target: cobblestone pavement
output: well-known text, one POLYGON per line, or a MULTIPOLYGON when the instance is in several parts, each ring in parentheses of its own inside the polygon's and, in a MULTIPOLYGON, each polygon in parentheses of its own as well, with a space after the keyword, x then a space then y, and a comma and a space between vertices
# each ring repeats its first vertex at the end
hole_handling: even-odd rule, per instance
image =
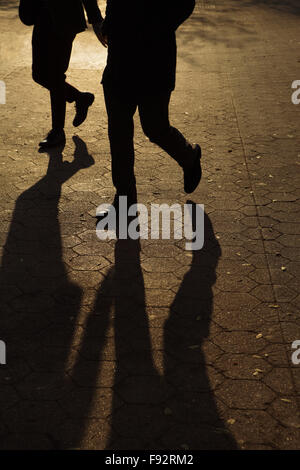
MULTIPOLYGON (((68 141, 63 153, 39 154, 36 143, 50 129, 48 93, 32 82, 30 72, 30 29, 20 24, 14 1, 2 0, 0 7, 1 78, 7 85, 7 105, 0 105, 1 209, 1 306, 0 337, 7 345, 7 365, 0 365, 0 448, 7 449, 295 449, 300 447, 299 393, 300 389, 300 365, 292 365, 292 342, 300 339, 298 280, 299 272, 299 163, 300 151, 299 118, 300 106, 292 105, 292 81, 299 79, 300 9, 296 1, 222 0, 198 2, 194 15, 178 32, 178 63, 177 86, 171 102, 171 120, 191 140, 203 146, 203 180, 190 200, 205 205, 205 245, 201 251, 186 252, 184 240, 99 241, 95 234, 95 207, 113 198, 106 116, 100 80, 106 54, 90 30, 77 37, 69 74, 70 82, 97 95, 87 121, 78 129, 71 128, 74 110, 69 104, 67 127, 68 141)), ((136 119, 136 172, 140 202, 186 203, 181 171, 160 149, 147 142, 136 119)))

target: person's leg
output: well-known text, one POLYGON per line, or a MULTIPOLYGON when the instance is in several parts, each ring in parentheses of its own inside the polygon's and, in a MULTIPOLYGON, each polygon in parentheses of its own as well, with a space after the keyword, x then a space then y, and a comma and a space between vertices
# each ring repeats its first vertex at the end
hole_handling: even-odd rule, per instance
MULTIPOLYGON (((51 29, 49 29, 49 25, 43 23, 39 23, 33 28, 32 43, 32 76, 34 81, 50 91, 51 104, 56 102, 54 101, 51 95, 51 75, 50 71, 53 67, 51 60, 51 29)), ((53 131, 53 128, 44 139, 38 144, 42 147, 54 146, 64 144, 65 140, 65 137, 63 129, 63 124, 59 123, 58 125, 59 129, 53 131)))
POLYGON ((51 29, 45 25, 39 25, 34 27, 32 39, 32 72, 33 80, 50 91, 52 114, 52 127, 55 129, 64 129, 66 101, 73 102, 82 95, 76 88, 65 82, 65 73, 68 69, 72 48, 72 44, 74 39, 74 35, 63 36, 61 37, 54 35, 51 29))
POLYGON ((88 109, 93 103, 95 96, 91 93, 85 92, 81 92, 73 86, 65 81, 66 77, 65 74, 69 66, 73 42, 76 35, 66 35, 62 37, 56 37, 54 43, 52 50, 54 53, 53 62, 56 61, 56 71, 59 75, 56 82, 56 86, 51 89, 51 99, 53 114, 53 126, 65 124, 66 102, 72 103, 75 102, 76 114, 72 124, 76 127, 83 123, 87 117, 88 109), (55 53, 56 49, 60 51, 58 55, 55 53))
POLYGON ((144 132, 150 141, 158 145, 172 157, 182 168, 192 166, 195 158, 195 147, 190 144, 181 133, 180 131, 170 125, 169 118, 169 103, 171 95, 170 91, 156 95, 143 97, 139 103, 139 111, 141 123, 144 132))
POLYGON ((184 176, 184 189, 186 193, 190 193, 194 191, 200 182, 202 173, 200 161, 201 155, 201 149, 199 145, 191 145, 180 132, 180 131, 170 125, 169 120, 169 103, 171 95, 170 92, 142 98, 139 103, 139 110, 141 122, 144 132, 152 142, 158 145, 164 150, 183 168, 184 176))
POLYGON ((111 152, 112 178, 114 185, 116 189, 117 195, 127 195, 131 200, 136 198, 134 167, 134 145, 133 141, 134 133, 134 126, 133 117, 137 107, 134 98, 130 99, 121 97, 109 84, 103 84, 106 108, 108 117, 108 130, 111 152))
POLYGON ((53 70, 50 74, 54 82, 54 86, 52 86, 50 91, 52 108, 53 128, 64 126, 66 109, 66 102, 72 103, 75 102, 76 114, 72 124, 76 127, 83 123, 87 117, 88 109, 94 102, 94 94, 86 92, 81 92, 73 86, 65 81, 66 77, 65 73, 68 69, 71 55, 73 42, 75 35, 66 35, 62 37, 57 36, 53 38, 53 44, 50 55, 53 66, 53 70), (57 49, 61 52, 56 53, 57 49))
POLYGON ((57 36, 53 34, 49 36, 49 53, 48 57, 49 69, 49 86, 51 99, 52 119, 52 128, 56 130, 64 130, 66 109, 66 101, 71 102, 75 101, 81 93, 77 89, 66 83, 66 77, 65 73, 68 68, 71 55, 73 41, 75 36, 71 35, 57 36))
POLYGON ((48 63, 49 47, 49 38, 46 29, 39 26, 34 26, 33 30, 32 39, 32 77, 35 82, 44 87, 49 89, 49 67, 48 63))
POLYGON ((70 35, 58 36, 54 34, 50 26, 46 22, 42 22, 34 27, 32 41, 32 76, 35 81, 50 91, 50 95, 52 115, 52 129, 46 138, 40 142, 41 146, 55 145, 64 142, 65 138, 63 129, 64 129, 66 109, 66 102, 76 102, 76 114, 73 123, 76 126, 80 125, 86 118, 89 106, 94 102, 94 95, 90 93, 82 93, 74 87, 65 81, 65 73, 68 69, 72 48, 72 46, 75 35, 70 35))

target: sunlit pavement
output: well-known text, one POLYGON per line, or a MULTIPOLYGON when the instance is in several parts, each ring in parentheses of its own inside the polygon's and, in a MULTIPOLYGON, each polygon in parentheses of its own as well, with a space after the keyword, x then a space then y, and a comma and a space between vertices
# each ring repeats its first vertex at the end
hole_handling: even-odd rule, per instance
MULTIPOLYGON (((94 217, 98 205, 113 200, 106 115, 100 80, 107 53, 90 30, 77 36, 68 77, 72 84, 97 96, 86 122, 78 129, 73 128, 74 107, 68 105, 67 144, 62 153, 39 154, 36 145, 50 127, 49 94, 31 80, 30 29, 20 24, 14 2, 3 1, 0 7, 0 79, 6 83, 6 104, 0 104, 1 207, 1 304, 0 337, 7 346, 7 365, 0 365, 0 449, 295 449, 300 447, 299 395, 300 389, 300 365, 292 363, 292 343, 300 338, 299 295, 299 170, 300 144, 299 129, 300 105, 292 104, 292 82, 300 79, 300 9, 296 1, 281 2, 252 0, 199 1, 193 17, 178 31, 178 62, 177 87, 171 102, 171 121, 193 142, 199 142, 203 149, 203 180, 190 199, 205 206, 206 241, 203 249, 193 253, 185 250, 185 240, 100 241, 96 238, 94 217)), ((145 138, 136 119, 136 170, 140 203, 186 203, 181 172, 173 161, 145 138)))

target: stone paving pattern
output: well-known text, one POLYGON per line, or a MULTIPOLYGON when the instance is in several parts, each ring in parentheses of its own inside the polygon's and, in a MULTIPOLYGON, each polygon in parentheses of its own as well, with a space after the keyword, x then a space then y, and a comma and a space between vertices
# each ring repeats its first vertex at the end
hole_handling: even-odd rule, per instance
MULTIPOLYGON (((185 240, 99 241, 95 234, 95 211, 99 204, 111 201, 114 193, 111 181, 107 121, 100 81, 106 53, 90 30, 77 37, 68 77, 72 83, 97 95, 87 121, 78 129, 72 128, 74 108, 68 105, 67 144, 62 153, 39 154, 36 143, 49 129, 49 101, 47 92, 32 82, 30 71, 30 29, 19 23, 15 1, 3 0, 0 7, 1 77, 7 85, 7 105, 0 105, 1 121, 0 131, 1 183, 0 187, 1 299, 0 339, 7 343, 7 365, 0 366, 0 449, 297 449, 300 445, 300 420, 299 413, 300 367, 291 363, 291 343, 300 338, 299 295, 299 176, 300 152, 299 119, 300 107, 291 103, 291 83, 299 78, 300 9, 296 1, 223 0, 198 2, 192 18, 178 31, 178 62, 177 87, 171 102, 171 120, 190 140, 203 146, 203 180, 190 199, 205 206, 205 247, 195 252, 185 251, 185 240)), ((139 202, 186 203, 181 170, 160 149, 149 143, 142 133, 137 116, 135 143, 139 202)))

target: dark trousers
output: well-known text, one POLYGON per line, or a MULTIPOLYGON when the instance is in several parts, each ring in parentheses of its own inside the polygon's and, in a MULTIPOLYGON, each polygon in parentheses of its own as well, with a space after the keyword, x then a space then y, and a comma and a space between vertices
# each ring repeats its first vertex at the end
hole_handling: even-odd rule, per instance
POLYGON ((66 102, 74 102, 80 94, 78 90, 66 82, 66 77, 65 73, 68 68, 70 60, 73 41, 76 35, 72 34, 66 34, 62 36, 55 35, 47 25, 43 24, 34 26, 32 41, 32 54, 33 58, 32 65, 32 74, 34 81, 46 88, 50 91, 51 106, 52 114, 52 129, 63 129, 65 124, 66 102))
POLYGON ((134 133, 134 126, 133 117, 138 107, 142 127, 145 134, 151 142, 155 143, 165 151, 182 167, 189 166, 193 160, 195 154, 192 146, 179 131, 170 125, 169 118, 169 105, 171 92, 164 92, 149 96, 145 96, 141 98, 129 97, 123 97, 114 90, 111 85, 104 82, 103 86, 106 106, 108 117, 108 130, 111 150, 112 164, 112 180, 118 194, 123 195, 131 195, 135 187, 134 162, 134 145, 133 141, 134 133))

